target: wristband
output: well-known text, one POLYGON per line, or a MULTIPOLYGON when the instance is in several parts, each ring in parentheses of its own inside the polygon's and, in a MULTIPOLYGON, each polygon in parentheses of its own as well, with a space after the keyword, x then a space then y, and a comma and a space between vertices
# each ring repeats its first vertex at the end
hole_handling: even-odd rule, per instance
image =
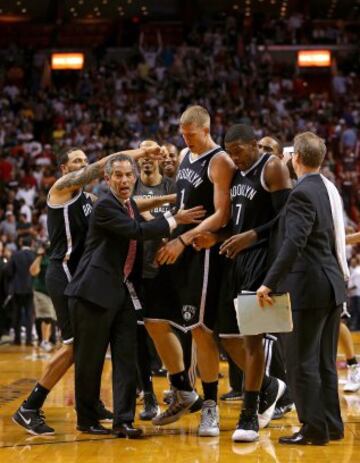
POLYGON ((179 241, 183 244, 184 247, 187 247, 187 245, 184 240, 181 236, 178 236, 179 241))

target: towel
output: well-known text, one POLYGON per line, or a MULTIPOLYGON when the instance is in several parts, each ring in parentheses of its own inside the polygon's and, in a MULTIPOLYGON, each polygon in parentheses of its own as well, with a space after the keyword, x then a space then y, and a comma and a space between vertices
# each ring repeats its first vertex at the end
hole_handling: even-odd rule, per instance
POLYGON ((322 179, 327 190, 330 202, 331 209, 333 220, 335 235, 335 242, 337 259, 340 267, 344 276, 345 281, 348 280, 350 275, 346 255, 345 230, 344 218, 343 205, 341 197, 335 185, 329 180, 325 176, 321 175, 321 179, 322 179))

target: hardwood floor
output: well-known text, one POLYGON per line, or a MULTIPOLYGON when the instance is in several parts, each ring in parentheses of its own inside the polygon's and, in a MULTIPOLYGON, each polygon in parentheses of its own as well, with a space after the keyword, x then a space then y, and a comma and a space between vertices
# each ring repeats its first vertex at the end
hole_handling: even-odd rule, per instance
MULTIPOLYGON (((189 415, 174 424, 161 429, 155 428, 150 424, 137 421, 145 429, 146 437, 139 441, 87 436, 76 431, 73 392, 73 371, 71 370, 49 395, 45 408, 48 423, 56 429, 56 435, 51 437, 33 437, 11 421, 11 416, 30 390, 40 374, 47 359, 46 355, 37 356, 36 348, 8 346, 0 346, 0 461, 20 463, 61 463, 65 462, 84 463, 102 462, 111 463, 119 462, 146 463, 176 463, 239 462, 258 463, 262 462, 287 463, 307 462, 322 463, 351 463, 360 462, 360 392, 346 395, 341 392, 341 400, 343 417, 346 424, 345 439, 322 447, 310 447, 282 446, 278 444, 278 438, 282 435, 291 434, 298 426, 295 412, 288 414, 284 419, 272 422, 269 428, 261 432, 261 436, 259 442, 248 444, 234 444, 231 440, 231 435, 238 416, 240 402, 220 403, 221 425, 221 436, 217 438, 198 438, 196 432, 200 414, 189 415)), ((107 360, 103 376, 102 399, 111 408, 111 379, 110 362, 107 360)), ((154 378, 158 398, 162 399, 162 391, 167 388, 167 381, 163 378, 154 378)), ((226 365, 222 364, 221 368, 226 377, 220 380, 220 392, 226 392, 228 388, 226 365)), ((360 353, 360 334, 354 336, 357 353, 360 353)), ((345 378, 346 370, 339 370, 341 380, 345 378)), ((141 410, 140 403, 137 412, 141 410)))

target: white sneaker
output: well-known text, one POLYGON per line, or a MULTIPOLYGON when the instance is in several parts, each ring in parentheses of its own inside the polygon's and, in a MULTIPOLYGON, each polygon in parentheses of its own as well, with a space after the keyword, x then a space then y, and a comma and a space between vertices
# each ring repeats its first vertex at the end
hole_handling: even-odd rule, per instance
POLYGON ((249 412, 246 410, 242 410, 239 421, 235 430, 232 435, 232 442, 256 442, 259 438, 259 423, 257 414, 249 412))
POLYGON ((168 408, 157 416, 152 419, 152 424, 161 426, 172 423, 176 421, 183 415, 190 412, 191 407, 199 398, 198 394, 194 391, 183 391, 177 390, 174 396, 174 400, 170 404, 168 408))
POLYGON ((53 346, 50 342, 43 340, 40 344, 40 348, 46 352, 51 352, 53 350, 53 346))
POLYGON ((277 378, 271 378, 271 382, 264 392, 260 395, 259 414, 258 412, 259 425, 260 429, 266 428, 269 424, 273 416, 275 410, 276 402, 281 398, 284 393, 286 388, 286 384, 281 380, 277 378))
POLYGON ((215 401, 211 400, 207 400, 203 402, 201 410, 201 419, 198 431, 198 435, 202 437, 215 437, 219 436, 220 432, 219 425, 219 413, 217 405, 215 401))
POLYGON ((344 387, 344 392, 357 392, 360 388, 360 364, 356 364, 354 365, 348 366, 347 382, 346 383, 344 387))

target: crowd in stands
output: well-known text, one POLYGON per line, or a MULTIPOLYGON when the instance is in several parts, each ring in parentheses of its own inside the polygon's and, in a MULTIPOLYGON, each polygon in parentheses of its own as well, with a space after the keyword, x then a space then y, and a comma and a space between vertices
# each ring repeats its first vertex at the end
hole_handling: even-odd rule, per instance
POLYGON ((162 143, 169 142, 180 148, 184 145, 178 129, 179 116, 186 106, 196 103, 205 106, 212 115, 212 135, 220 145, 227 127, 235 122, 252 123, 260 140, 265 135, 275 136, 285 145, 290 145, 295 134, 307 130, 314 131, 326 140, 328 152, 323 172, 335 182, 341 192, 348 218, 348 225, 358 230, 360 225, 360 78, 357 72, 358 58, 351 57, 333 68, 328 87, 320 92, 308 93, 306 78, 292 66, 279 66, 265 45, 260 51, 253 40, 243 41, 236 28, 236 23, 230 20, 223 27, 193 28, 183 45, 175 48, 163 43, 159 33, 156 42, 149 46, 145 37, 141 36, 140 43, 122 64, 115 64, 101 57, 96 66, 89 66, 75 76, 72 72, 66 77, 47 72, 36 65, 36 54, 29 63, 29 52, 14 47, 0 66, 0 248, 5 259, 18 247, 20 237, 31 237, 43 242, 47 241, 46 212, 46 195, 57 176, 56 151, 65 146, 81 146, 92 162, 99 157, 119 150, 138 146, 140 140, 150 138, 162 143))

